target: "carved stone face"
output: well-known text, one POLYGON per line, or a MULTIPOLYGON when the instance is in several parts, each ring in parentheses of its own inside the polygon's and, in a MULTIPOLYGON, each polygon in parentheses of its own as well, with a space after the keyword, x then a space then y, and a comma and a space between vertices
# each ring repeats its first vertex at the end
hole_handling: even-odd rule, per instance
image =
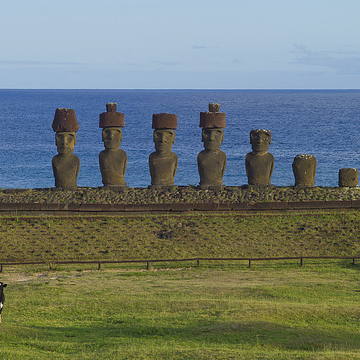
POLYGON ((102 138, 104 145, 106 149, 115 149, 119 148, 120 145, 122 140, 122 132, 121 128, 117 127, 107 127, 109 128, 104 128, 102 131, 102 138))
POLYGON ((161 153, 167 153, 171 152, 172 148, 172 144, 174 143, 175 137, 175 131, 173 130, 167 129, 164 129, 160 130, 154 130, 153 134, 153 138, 155 145, 156 152, 161 153))
POLYGON ((250 135, 250 142, 252 146, 253 151, 257 153, 258 152, 267 152, 270 144, 271 142, 271 135, 264 131, 252 131, 250 135))
POLYGON ((57 150, 59 154, 64 154, 71 153, 75 150, 74 149, 76 142, 76 136, 75 132, 57 132, 55 136, 55 141, 57 148, 57 150))
POLYGON ((217 128, 206 128, 202 130, 202 141, 206 150, 218 150, 220 147, 223 141, 224 136, 224 132, 223 129, 217 128))

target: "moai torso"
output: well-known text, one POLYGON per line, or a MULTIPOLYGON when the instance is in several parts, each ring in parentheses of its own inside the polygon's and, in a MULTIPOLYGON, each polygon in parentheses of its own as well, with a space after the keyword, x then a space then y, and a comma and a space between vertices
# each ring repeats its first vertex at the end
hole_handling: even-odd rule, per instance
POLYGON ((245 163, 246 167, 246 171, 248 179, 248 185, 271 185, 271 176, 273 171, 274 163, 274 158, 272 154, 268 153, 263 154, 259 154, 252 152, 246 155, 245 163))
POLYGON ((356 187, 358 184, 359 173, 358 169, 354 168, 343 168, 339 170, 339 186, 342 187, 356 187))
POLYGON ((226 163, 226 155, 223 151, 219 150, 215 151, 210 151, 204 150, 199 153, 197 158, 198 168, 200 179, 200 186, 213 186, 222 185, 224 181, 222 181, 225 169, 226 163))
POLYGON ((80 162, 79 158, 75 155, 71 153, 67 154, 59 154, 54 156, 52 160, 52 164, 53 172, 55 179, 55 187, 65 189, 72 189, 77 187, 77 180, 79 172, 80 166, 80 162))
POLYGON ((102 181, 105 186, 126 186, 125 177, 126 168, 127 164, 127 156, 124 150, 120 149, 114 150, 109 150, 107 149, 100 152, 99 157, 100 168, 102 177, 102 181))
POLYGON ((149 164, 151 179, 151 184, 153 185, 170 186, 174 185, 174 179, 176 172, 178 160, 176 153, 171 152, 163 155, 156 152, 152 152, 149 157, 149 164))
POLYGON ((315 185, 316 163, 317 163, 316 159, 313 155, 307 154, 298 154, 294 159, 292 166, 295 179, 295 186, 304 187, 311 187, 315 185))

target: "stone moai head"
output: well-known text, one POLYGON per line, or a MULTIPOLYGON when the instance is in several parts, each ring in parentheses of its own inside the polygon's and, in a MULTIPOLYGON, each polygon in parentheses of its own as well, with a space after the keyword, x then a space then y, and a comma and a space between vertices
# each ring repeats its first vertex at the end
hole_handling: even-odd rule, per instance
POLYGON ((74 132, 57 132, 55 136, 55 142, 57 149, 58 153, 61 154, 73 153, 74 151, 75 146, 76 142, 76 133, 74 132))
POLYGON ((358 169, 354 168, 343 168, 339 170, 339 186, 342 187, 355 187, 358 185, 358 181, 359 175, 358 169))
POLYGON ((224 129, 226 126, 226 114, 220 111, 220 104, 209 103, 209 112, 200 112, 200 123, 199 125, 202 129, 202 141, 204 145, 205 150, 212 151, 219 150, 224 138, 224 129))
POLYGON ((167 154, 171 152, 173 144, 175 140, 177 123, 177 117, 175 114, 163 113, 153 114, 152 121, 152 127, 154 130, 153 135, 153 139, 155 146, 156 153, 163 154, 167 154))
POLYGON ((251 142, 253 152, 258 153, 266 153, 268 150, 271 143, 272 137, 271 130, 261 129, 250 130, 250 144, 251 142))
POLYGON ((125 125, 125 116, 123 113, 117 112, 117 103, 107 103, 106 106, 106 112, 100 114, 99 119, 99 128, 102 128, 102 139, 104 146, 106 150, 115 150, 119 148, 122 140, 122 129, 125 125))
POLYGON ((52 127, 55 133, 55 141, 57 148, 59 154, 73 153, 76 142, 76 133, 79 129, 79 125, 77 121, 75 111, 71 109, 61 108, 57 108, 55 114, 53 122, 52 127))
POLYGON ((294 158, 292 166, 293 171, 295 179, 295 186, 306 187, 310 187, 314 186, 315 182, 316 168, 317 162, 315 156, 308 154, 299 154, 294 158))

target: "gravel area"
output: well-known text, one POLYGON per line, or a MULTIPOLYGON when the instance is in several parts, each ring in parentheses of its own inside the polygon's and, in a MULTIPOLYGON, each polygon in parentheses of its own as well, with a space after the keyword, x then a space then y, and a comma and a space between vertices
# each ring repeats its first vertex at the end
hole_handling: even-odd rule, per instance
POLYGON ((145 188, 130 188, 125 191, 117 191, 100 188, 81 188, 71 191, 63 191, 50 188, 44 189, 4 189, 0 190, 0 203, 29 203, 52 204, 157 204, 180 203, 247 203, 266 202, 313 201, 360 200, 360 188, 320 187, 305 188, 287 187, 225 187, 221 190, 201 190, 194 186, 185 186, 163 191, 145 188))

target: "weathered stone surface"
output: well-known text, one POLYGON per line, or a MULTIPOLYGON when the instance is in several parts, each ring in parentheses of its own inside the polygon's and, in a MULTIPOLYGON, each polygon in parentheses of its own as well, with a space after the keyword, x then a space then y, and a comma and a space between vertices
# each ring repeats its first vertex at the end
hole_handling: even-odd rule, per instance
POLYGON ((339 170, 339 186, 342 187, 355 187, 358 185, 358 181, 359 175, 358 169, 354 168, 343 168, 339 170))
POLYGON ((165 113, 161 113, 157 114, 153 114, 152 119, 152 128, 155 129, 176 129, 177 127, 177 117, 175 114, 165 113))
POLYGON ((171 151, 173 143, 174 143, 176 134, 175 130, 177 125, 177 117, 173 114, 163 113, 161 114, 154 114, 153 117, 152 127, 155 129, 153 133, 153 139, 155 146, 155 152, 151 153, 149 157, 149 166, 151 178, 151 187, 168 187, 174 185, 174 178, 176 173, 178 161, 177 155, 171 151))
POLYGON ((299 154, 294 158, 292 166, 293 171, 295 179, 295 186, 309 187, 314 186, 315 182, 316 168, 317 162, 315 156, 308 154, 299 154))
POLYGON ((62 189, 73 189, 77 187, 77 180, 79 172, 80 166, 80 162, 79 158, 75 155, 73 153, 76 142, 76 136, 75 132, 57 132, 55 136, 58 155, 53 156, 52 163, 53 172, 55 179, 55 187, 62 189))
POLYGON ((200 113, 200 127, 202 127, 202 140, 205 149, 198 154, 197 160, 200 179, 200 187, 204 189, 209 188, 214 189, 223 187, 223 180, 226 164, 226 154, 219 149, 223 141, 226 115, 227 114, 219 112, 220 108, 220 104, 209 104, 209 110, 216 110, 217 112, 200 113), (221 115, 219 118, 214 118, 208 115, 221 115))
POLYGON ((304 203, 305 207, 307 201, 341 201, 360 200, 360 187, 343 188, 343 187, 263 187, 231 187, 225 186, 221 189, 215 191, 211 190, 203 190, 193 186, 178 186, 172 191, 165 191, 161 188, 157 189, 137 188, 129 188, 127 192, 109 191, 105 191, 104 188, 83 188, 79 187, 75 190, 69 191, 52 191, 52 189, 12 189, 0 190, 0 203, 5 204, 19 204, 23 203, 32 204, 135 204, 141 205, 146 204, 185 204, 190 203, 205 204, 209 204, 209 208, 216 208, 217 204, 230 204, 276 202, 280 203, 285 202, 297 202, 304 203))
POLYGON ((221 105, 217 103, 209 103, 208 106, 209 112, 220 112, 220 107, 221 105))
POLYGON ((246 172, 248 179, 248 185, 271 185, 271 176, 273 171, 274 165, 274 156, 267 151, 271 142, 271 131, 263 129, 257 129, 250 132, 250 142, 252 146, 253 151, 247 154, 245 161, 246 172))
POLYGON ((117 108, 117 103, 108 103, 106 106, 107 112, 100 114, 99 128, 103 128, 102 133, 102 139, 104 144, 105 150, 99 153, 99 162, 102 178, 102 182, 105 187, 109 187, 115 189, 121 189, 126 187, 125 176, 127 164, 127 155, 125 151, 119 148, 122 140, 122 129, 125 125, 125 117, 123 113, 116 112, 117 108))
POLYGON ((117 103, 107 103, 106 106, 106 112, 116 112, 117 110, 117 103))
POLYGON ((220 112, 220 104, 210 103, 209 106, 209 111, 207 112, 200 112, 200 120, 199 127, 203 128, 225 128, 226 126, 226 114, 222 112, 220 112))
POLYGON ((74 109, 58 108, 57 107, 52 125, 53 130, 56 132, 55 139, 58 155, 54 156, 52 160, 52 166, 55 179, 55 187, 59 189, 73 189, 77 187, 77 182, 80 166, 80 159, 75 155, 73 153, 76 142, 76 132, 79 128, 79 127, 74 109))
POLYGON ((100 128, 113 127, 124 127, 125 125, 125 115, 122 113, 116 111, 117 109, 117 104, 115 103, 110 103, 106 104, 106 106, 107 111, 100 114, 99 119, 99 126, 100 128))
POLYGON ((61 108, 57 108, 55 112, 54 121, 53 119, 52 127, 55 133, 56 132, 77 132, 79 129, 79 124, 78 124, 75 111, 73 109, 61 108))
POLYGON ((127 155, 125 151, 119 148, 122 138, 122 131, 120 127, 107 127, 102 130, 102 138, 105 148, 106 149, 99 153, 99 162, 102 178, 102 182, 104 186, 113 187, 122 187, 126 186, 125 177, 126 170, 127 164, 127 155))

